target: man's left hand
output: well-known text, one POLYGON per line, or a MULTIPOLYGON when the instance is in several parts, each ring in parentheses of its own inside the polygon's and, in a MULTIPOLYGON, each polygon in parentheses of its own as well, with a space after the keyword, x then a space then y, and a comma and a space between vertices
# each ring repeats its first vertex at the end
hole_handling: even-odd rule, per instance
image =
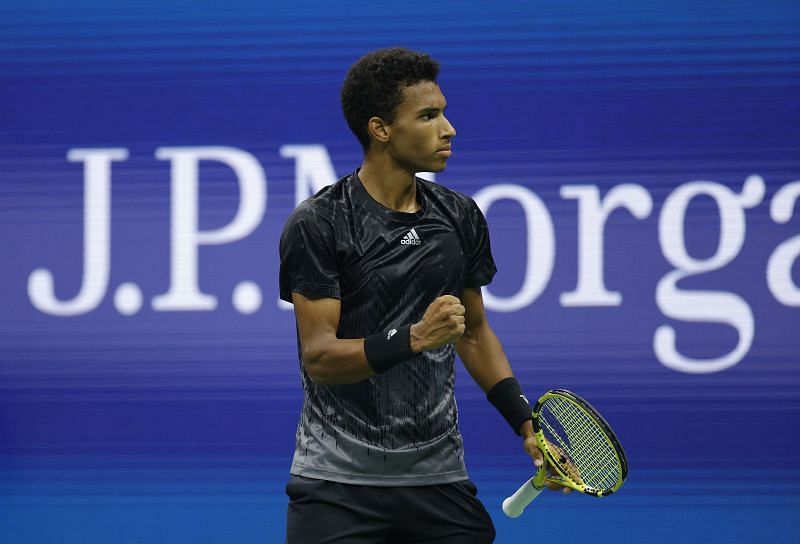
MULTIPOLYGON (((524 437, 523 447, 525 451, 532 459, 534 465, 538 468, 544 465, 546 470, 550 475, 549 467, 547 467, 546 461, 542 452, 538 447, 536 439, 530 421, 526 421, 521 430, 524 437)), ((552 481, 546 480, 544 485, 549 489, 555 491, 561 489, 564 494, 572 492, 571 488, 562 485, 552 481)))

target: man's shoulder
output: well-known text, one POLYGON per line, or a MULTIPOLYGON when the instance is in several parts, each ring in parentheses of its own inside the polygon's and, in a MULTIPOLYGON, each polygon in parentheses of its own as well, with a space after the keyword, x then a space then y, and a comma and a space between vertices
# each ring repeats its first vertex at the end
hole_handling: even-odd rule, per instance
POLYGON ((347 175, 330 185, 324 187, 316 193, 299 204, 291 213, 289 217, 289 221, 300 219, 332 219, 336 211, 341 209, 346 200, 345 195, 345 187, 351 175, 347 175))
POLYGON ((345 197, 345 188, 353 174, 349 174, 341 178, 334 183, 330 185, 325 186, 312 196, 302 202, 298 208, 305 205, 308 208, 316 209, 321 208, 331 207, 335 206, 337 201, 343 201, 345 197))

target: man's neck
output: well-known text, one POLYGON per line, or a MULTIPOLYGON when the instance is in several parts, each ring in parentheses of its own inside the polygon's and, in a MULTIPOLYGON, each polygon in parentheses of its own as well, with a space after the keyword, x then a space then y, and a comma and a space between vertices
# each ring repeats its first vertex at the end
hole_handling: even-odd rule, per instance
POLYGON ((371 197, 385 207, 397 211, 411 213, 418 211, 421 207, 417 201, 417 193, 414 173, 400 167, 386 157, 367 156, 364 160, 358 174, 360 180, 371 197))

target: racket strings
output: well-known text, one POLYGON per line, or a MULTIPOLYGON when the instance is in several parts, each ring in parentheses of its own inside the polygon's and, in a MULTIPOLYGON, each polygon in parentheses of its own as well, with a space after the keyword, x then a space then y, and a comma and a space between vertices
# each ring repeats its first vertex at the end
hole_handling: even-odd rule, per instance
POLYGON ((616 459, 603 459, 604 450, 595 445, 591 447, 575 447, 575 444, 586 444, 597 438, 586 434, 582 436, 578 433, 570 432, 566 441, 556 430, 552 425, 548 425, 552 434, 559 446, 554 447, 557 453, 554 457, 560 460, 559 465, 565 473, 577 483, 603 489, 613 486, 617 478, 607 476, 615 471, 616 459))
MULTIPOLYGON (((609 470, 614 474, 617 464, 616 453, 608 445, 603 433, 589 416, 569 402, 557 398, 549 408, 559 425, 548 424, 549 430, 561 449, 569 456, 562 465, 565 470, 573 479, 576 472, 580 478, 576 480, 594 487, 602 487, 606 482, 604 476, 608 475, 609 470)), ((617 479, 608 478, 612 486, 617 479)))
POLYGON ((543 403, 539 418, 545 432, 545 436, 556 448, 554 457, 561 460, 559 466, 567 475, 578 483, 582 483, 594 488, 603 489, 611 489, 616 485, 621 466, 617 453, 600 425, 581 408, 569 400, 561 397, 550 397, 543 403))
MULTIPOLYGON (((616 454, 608 445, 603 433, 589 416, 569 403, 563 401, 556 404, 553 412, 562 424, 566 440, 561 441, 565 443, 574 470, 578 471, 585 483, 594 487, 600 487, 605 484, 604 480, 609 471, 614 472, 617 463, 616 454)), ((613 479, 611 486, 617 480, 613 479)))

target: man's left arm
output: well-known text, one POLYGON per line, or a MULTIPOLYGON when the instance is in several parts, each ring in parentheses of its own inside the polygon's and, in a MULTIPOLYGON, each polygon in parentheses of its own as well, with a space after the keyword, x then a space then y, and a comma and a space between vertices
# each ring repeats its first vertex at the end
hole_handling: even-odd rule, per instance
POLYGON ((457 352, 472 377, 486 394, 493 386, 503 379, 513 377, 511 367, 499 341, 486 318, 480 289, 466 288, 461 298, 461 302, 465 309, 465 331, 456 341, 455 345, 457 352))
MULTIPOLYGON (((488 393, 502 381, 513 377, 513 372, 499 340, 490 326, 486 317, 480 289, 465 288, 460 301, 465 308, 465 330, 462 336, 457 339, 455 345, 458 354, 471 376, 484 392, 488 393)), ((536 466, 540 466, 544 461, 542 453, 537 446, 531 420, 527 418, 515 431, 522 436, 524 449, 536 466)), ((553 489, 560 486, 547 485, 553 489)))

